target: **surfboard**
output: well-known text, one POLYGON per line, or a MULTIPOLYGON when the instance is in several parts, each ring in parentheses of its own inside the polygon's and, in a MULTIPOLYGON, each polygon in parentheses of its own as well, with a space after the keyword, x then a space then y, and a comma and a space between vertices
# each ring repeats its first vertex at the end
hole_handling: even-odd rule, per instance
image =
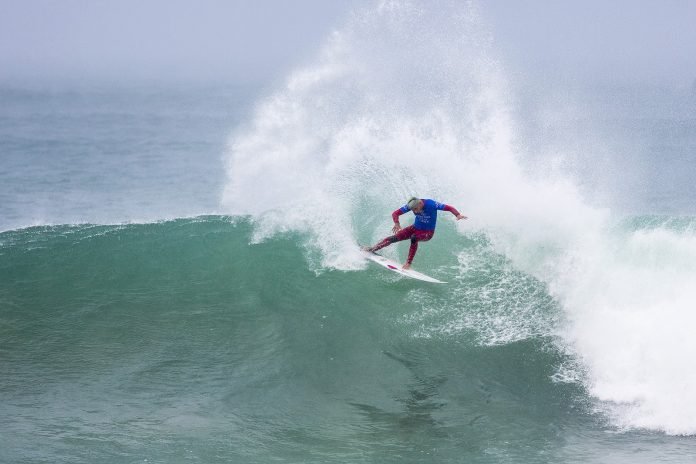
POLYGON ((419 272, 411 269, 407 270, 402 269, 402 265, 377 253, 362 250, 363 255, 368 259, 389 270, 404 276, 415 279, 427 282, 444 284, 445 282, 441 281, 419 272))

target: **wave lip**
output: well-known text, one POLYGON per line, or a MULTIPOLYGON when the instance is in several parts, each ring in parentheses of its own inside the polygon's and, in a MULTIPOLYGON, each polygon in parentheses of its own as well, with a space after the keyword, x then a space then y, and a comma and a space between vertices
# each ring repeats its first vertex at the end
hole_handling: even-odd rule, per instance
POLYGON ((506 145, 498 139, 508 137, 505 110, 499 103, 502 86, 498 85, 499 70, 488 52, 491 45, 472 4, 462 5, 460 14, 450 15, 447 10, 414 2, 382 2, 375 8, 359 12, 341 29, 333 34, 314 64, 292 73, 283 87, 259 103, 252 119, 233 134, 227 158, 228 181, 221 199, 227 213, 253 215, 259 240, 291 231, 309 234, 313 238, 305 245, 316 252, 318 268, 360 269, 360 255, 355 252, 357 242, 374 242, 390 229, 384 211, 391 211, 412 195, 431 196, 453 204, 475 203, 462 187, 481 172, 466 169, 472 165, 465 158, 479 158, 484 150, 506 145))

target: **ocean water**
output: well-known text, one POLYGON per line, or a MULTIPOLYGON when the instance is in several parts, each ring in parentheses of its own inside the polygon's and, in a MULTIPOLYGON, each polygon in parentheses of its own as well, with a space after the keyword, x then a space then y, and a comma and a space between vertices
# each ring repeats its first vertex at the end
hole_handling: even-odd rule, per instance
MULTIPOLYGON (((327 40, 317 57, 272 87, 226 84, 1 83, 0 96, 0 463, 334 462, 339 463, 696 463, 696 342, 693 335, 696 270, 696 96, 691 89, 629 83, 595 86, 542 85, 507 71, 475 7, 391 2, 355 14, 327 40), (434 239, 421 245, 413 267, 450 283, 439 287, 401 278, 364 261, 357 247, 390 233, 390 212, 414 194, 451 203, 471 218, 457 223, 443 213, 434 239)), ((407 244, 385 248, 386 255, 403 260, 407 244)))

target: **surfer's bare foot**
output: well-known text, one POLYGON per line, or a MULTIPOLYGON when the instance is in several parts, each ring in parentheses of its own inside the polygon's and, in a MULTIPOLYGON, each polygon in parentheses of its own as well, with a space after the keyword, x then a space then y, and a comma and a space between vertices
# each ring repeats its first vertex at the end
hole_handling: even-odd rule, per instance
POLYGON ((411 264, 409 263, 405 263, 407 264, 404 264, 402 269, 407 270, 409 270, 411 268, 411 264))
POLYGON ((373 252, 373 247, 369 246, 363 246, 360 248, 364 251, 371 252, 373 252))

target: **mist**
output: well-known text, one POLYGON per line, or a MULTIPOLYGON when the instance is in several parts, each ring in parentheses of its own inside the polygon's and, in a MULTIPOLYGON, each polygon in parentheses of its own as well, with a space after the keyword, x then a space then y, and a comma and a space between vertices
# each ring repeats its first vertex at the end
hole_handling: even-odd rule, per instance
MULTIPOLYGON (((254 2, 210 0, 196 2, 154 0, 143 2, 128 0, 114 2, 78 0, 4 0, 0 17, 0 78, 66 79, 70 80, 103 79, 115 80, 152 79, 162 80, 267 81, 280 78, 316 55, 332 31, 341 28, 353 11, 374 2, 354 0, 331 2, 316 0, 283 1, 263 0, 254 2)), ((693 86, 696 76, 696 2, 686 1, 605 2, 599 1, 578 2, 541 0, 521 2, 486 0, 479 3, 482 20, 489 28, 494 49, 508 72, 540 80, 546 79, 600 83, 619 81, 656 83, 684 87, 693 86)))
POLYGON ((3 1, 0 17, 0 77, 10 78, 135 80, 139 79, 225 81, 248 82, 286 73, 290 67, 312 56, 330 30, 353 5, 350 1, 337 3, 318 0, 302 0, 290 2, 263 0, 253 2, 210 0, 196 1, 104 1, 70 0, 58 2, 47 0, 3 1))
POLYGON ((522 2, 508 2, 500 0, 488 0, 481 3, 484 16, 490 21, 496 48, 509 68, 541 78, 548 76, 572 80, 582 80, 597 83, 610 82, 649 83, 685 86, 691 85, 696 77, 696 2, 680 0, 654 1, 634 1, 622 0, 609 2, 593 1, 581 2, 538 0, 522 2))

